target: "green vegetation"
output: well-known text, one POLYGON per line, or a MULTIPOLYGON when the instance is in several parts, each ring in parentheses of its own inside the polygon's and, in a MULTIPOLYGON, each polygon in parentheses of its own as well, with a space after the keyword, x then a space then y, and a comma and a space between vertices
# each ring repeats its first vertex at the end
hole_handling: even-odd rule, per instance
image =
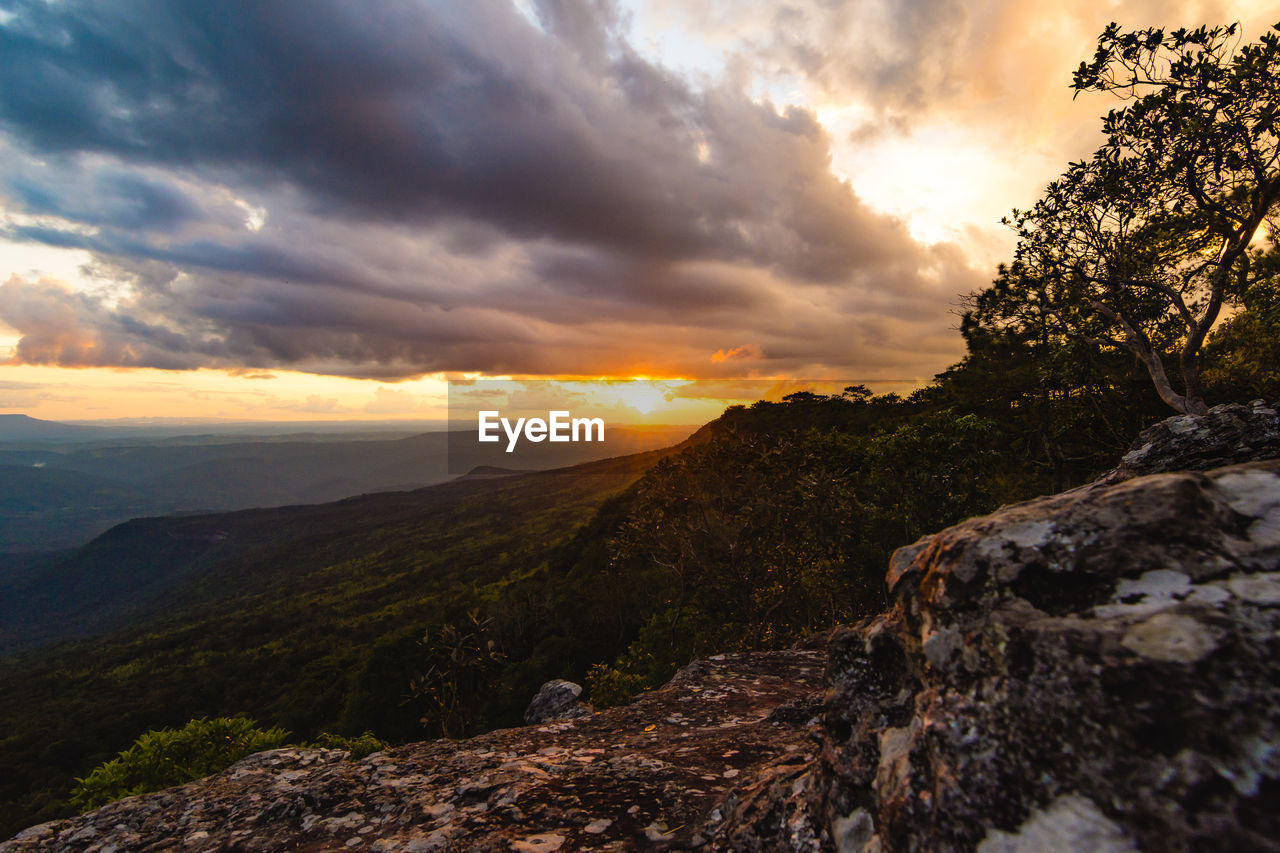
MULTIPOLYGON (((1280 400, 1280 277, 1274 270, 1269 277, 1246 291, 1242 299, 1245 310, 1225 321, 1210 338, 1205 350, 1206 366, 1205 381, 1215 388, 1221 399, 1247 400, 1260 398, 1271 401, 1280 400)), ((1280 258, 1272 254, 1267 260, 1274 266, 1280 258)))
POLYGON ((420 720, 429 731, 442 737, 459 737, 476 730, 482 721, 482 702, 489 679, 501 669, 505 658, 489 634, 492 619, 481 619, 475 609, 469 611, 463 625, 446 624, 437 628, 428 627, 421 640, 423 673, 412 679, 409 686, 410 696, 424 706, 424 715, 420 720))
MULTIPOLYGON (((354 737, 367 729, 392 742, 419 739, 430 732, 419 721, 428 710, 410 695, 410 682, 430 669, 429 653, 418 642, 429 627, 462 623, 467 613, 514 580, 536 571, 605 499, 623 489, 658 458, 654 453, 543 474, 457 481, 412 492, 373 495, 326 505, 130 522, 68 558, 64 565, 68 584, 83 584, 108 597, 121 588, 164 583, 166 587, 129 630, 0 659, 0 826, 6 832, 68 812, 71 782, 125 748, 143 731, 183 726, 190 718, 244 715, 311 739, 326 731, 354 737)), ((523 707, 527 685, 564 674, 565 663, 551 654, 522 664, 502 707, 523 707)), ((509 718, 473 718, 471 731, 509 718)), ((592 650, 598 660, 609 656, 609 650, 592 650)))
POLYGON ((284 746, 288 732, 278 728, 262 730, 253 721, 243 717, 213 719, 203 718, 192 720, 180 729, 163 729, 146 732, 115 758, 97 767, 83 779, 78 779, 70 801, 82 811, 87 811, 118 799, 157 790, 201 778, 224 769, 244 757, 257 752, 284 746))
MULTIPOLYGON (((251 754, 288 745, 289 733, 279 728, 263 730, 253 720, 238 716, 212 719, 202 718, 192 720, 180 729, 160 729, 146 732, 115 758, 96 767, 86 777, 77 780, 71 794, 71 803, 83 812, 122 798, 158 790, 202 778, 222 770, 251 754)), ((368 732, 355 738, 323 733, 312 742, 296 745, 347 750, 354 761, 385 748, 385 744, 368 732)))
POLYGON ((374 753, 382 751, 388 748, 389 744, 377 737, 371 732, 366 731, 358 735, 349 737, 328 732, 323 732, 312 740, 297 745, 304 747, 342 750, 347 752, 349 760, 357 761, 374 753))

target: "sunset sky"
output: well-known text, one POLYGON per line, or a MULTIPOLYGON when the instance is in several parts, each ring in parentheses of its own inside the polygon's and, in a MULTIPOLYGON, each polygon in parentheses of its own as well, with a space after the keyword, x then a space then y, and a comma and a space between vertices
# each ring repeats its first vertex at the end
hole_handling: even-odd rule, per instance
POLYGON ((438 418, 445 376, 831 377, 870 384, 875 391, 913 388, 963 354, 955 313, 959 296, 984 286, 1013 244, 1000 216, 1034 201, 1043 185, 1098 145, 1098 117, 1116 103, 1107 96, 1071 98, 1070 75, 1111 19, 1128 28, 1238 22, 1251 42, 1279 17, 1274 3, 881 0, 784 2, 528 0, 240 3, 0 0, 0 410, 62 420, 143 417, 270 419, 438 418))

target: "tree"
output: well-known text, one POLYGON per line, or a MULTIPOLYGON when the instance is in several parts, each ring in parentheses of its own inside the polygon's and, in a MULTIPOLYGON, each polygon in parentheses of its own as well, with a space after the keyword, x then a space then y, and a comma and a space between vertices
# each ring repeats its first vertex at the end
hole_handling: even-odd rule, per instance
POLYGON ((1271 267, 1262 260, 1274 247, 1280 173, 1276 120, 1280 113, 1280 38, 1272 31, 1255 43, 1235 48, 1237 26, 1124 32, 1113 23, 1102 33, 1093 62, 1083 62, 1074 75, 1073 90, 1109 92, 1127 102, 1104 117, 1106 141, 1089 160, 1073 163, 1032 208, 1006 218, 1019 238, 1012 265, 1002 266, 994 287, 976 298, 977 319, 999 326, 1033 327, 1039 324, 1090 344, 1127 349, 1143 364, 1162 400, 1181 413, 1202 413, 1206 408, 1199 372, 1199 351, 1226 304, 1235 304, 1271 267), (1181 388, 1171 379, 1171 364, 1175 364, 1181 388))
MULTIPOLYGON (((130 747, 94 769, 85 777, 77 780, 71 794, 71 802, 85 812, 122 798, 159 790, 215 774, 253 753, 289 746, 289 732, 277 727, 262 730, 254 720, 241 716, 192 719, 180 729, 166 728, 144 732, 130 747)), ((300 747, 346 750, 353 761, 386 748, 387 744, 367 731, 354 738, 323 732, 313 741, 295 744, 300 747)))
POLYGON ((436 630, 428 629, 420 642, 427 662, 426 671, 413 679, 410 685, 411 699, 423 700, 426 712, 419 721, 444 738, 466 737, 481 728, 483 719, 483 703, 492 678, 506 659, 489 636, 493 619, 480 617, 478 610, 473 609, 466 614, 466 619, 461 625, 445 624, 436 630))

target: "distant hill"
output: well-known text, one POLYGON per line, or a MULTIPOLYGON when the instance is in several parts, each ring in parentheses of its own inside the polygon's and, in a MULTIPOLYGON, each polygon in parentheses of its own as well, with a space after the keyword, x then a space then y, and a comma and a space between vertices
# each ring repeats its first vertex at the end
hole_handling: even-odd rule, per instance
POLYGON ((115 525, 135 517, 153 515, 170 511, 170 503, 140 485, 87 473, 26 465, 0 465, 0 481, 5 485, 0 491, 0 552, 51 551, 75 546, 115 525))
POLYGON ((0 442, 19 442, 40 441, 45 442, 90 441, 112 435, 112 431, 108 428, 67 424, 34 418, 24 414, 0 414, 0 442))
MULTIPOLYGON (((367 538, 437 511, 486 495, 509 500, 512 494, 546 492, 540 500, 567 500, 566 495, 581 490, 595 494, 626 487, 650 454, 547 472, 469 477, 413 491, 377 493, 329 503, 209 514, 138 518, 116 526, 80 548, 44 556, 23 556, 22 571, 3 571, 8 560, 0 559, 0 655, 47 642, 92 635, 145 617, 163 595, 167 611, 177 603, 200 606, 228 596, 243 596, 260 582, 278 583, 282 577, 307 569, 309 549, 319 544, 322 561, 369 550, 367 538), (334 547, 349 531, 361 544, 348 550, 334 547), (245 571, 246 563, 270 564, 269 572, 245 571)), ((476 514, 487 519, 492 515, 487 506, 476 514)), ((460 518, 453 527, 467 526, 460 518)))
POLYGON ((489 465, 478 465, 473 468, 463 476, 467 478, 475 478, 498 477, 509 476, 515 474, 529 473, 529 471, 521 469, 512 469, 489 465))
MULTIPOLYGON (((663 427, 648 429, 613 428, 604 443, 543 445, 535 456, 507 455, 499 446, 460 442, 451 448, 449 433, 435 432, 405 437, 350 440, 270 439, 236 436, 185 444, 170 438, 151 441, 28 444, 19 449, 0 450, 0 467, 9 472, 6 494, 0 495, 0 554, 62 549, 80 545, 118 523, 135 517, 329 502, 356 495, 416 488, 448 480, 481 464, 510 469, 548 469, 669 446, 686 437, 692 427, 663 427)), ((28 419, 38 424, 62 425, 28 419)))

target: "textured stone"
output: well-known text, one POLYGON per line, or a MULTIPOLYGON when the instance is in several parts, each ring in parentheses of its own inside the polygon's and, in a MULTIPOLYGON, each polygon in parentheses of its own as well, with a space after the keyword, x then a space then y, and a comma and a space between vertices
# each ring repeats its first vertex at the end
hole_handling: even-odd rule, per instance
POLYGON ((559 720, 571 719, 591 714, 593 710, 590 705, 578 701, 583 689, 580 685, 566 680, 557 679, 544 683, 532 700, 523 715, 524 722, 529 725, 559 720))
POLYGON ((1256 400, 1248 404, 1226 404, 1213 407, 1205 416, 1186 415, 1166 419, 1142 432, 1118 467, 1103 477, 1110 483, 1147 474, 1186 470, 1205 470, 1243 462, 1280 458, 1280 422, 1275 405, 1256 400))
POLYGON ((1279 446, 1275 409, 1259 403, 1216 408, 1203 418, 1173 418, 1145 433, 1121 466, 1093 484, 974 518, 898 550, 889 565, 890 608, 831 637, 821 752, 811 767, 797 768, 792 782, 735 805, 709 839, 711 849, 894 852, 900 851, 1199 850, 1280 851, 1280 460, 1279 446))
POLYGON ((993 830, 977 848, 978 853, 1041 853, 1048 850, 1057 853, 1133 853, 1136 849, 1115 823, 1107 818, 1091 800, 1074 795, 1066 795, 1058 799, 1045 810, 1036 809, 1016 834, 993 830))
POLYGON ((779 779, 779 768, 809 767, 814 757, 817 723, 812 714, 803 723, 773 712, 780 707, 818 706, 826 651, 801 650, 720 656, 688 666, 668 685, 625 706, 574 719, 498 731, 463 741, 442 740, 406 745, 351 762, 341 750, 283 749, 253 755, 215 776, 156 793, 125 799, 82 816, 33 827, 0 846, 0 852, 109 850, 258 851, 438 851, 667 850, 705 846, 704 826, 714 825, 743 792, 779 779))
POLYGON ((1195 472, 1168 473, 1088 486, 967 521, 899 551, 892 564, 890 610, 833 637, 821 758, 810 771, 805 808, 756 804, 770 821, 731 813, 728 822, 747 849, 796 849, 792 838, 813 839, 799 849, 872 851, 1187 850, 1280 850, 1280 551, 1268 522, 1280 504, 1280 460, 1195 472))

